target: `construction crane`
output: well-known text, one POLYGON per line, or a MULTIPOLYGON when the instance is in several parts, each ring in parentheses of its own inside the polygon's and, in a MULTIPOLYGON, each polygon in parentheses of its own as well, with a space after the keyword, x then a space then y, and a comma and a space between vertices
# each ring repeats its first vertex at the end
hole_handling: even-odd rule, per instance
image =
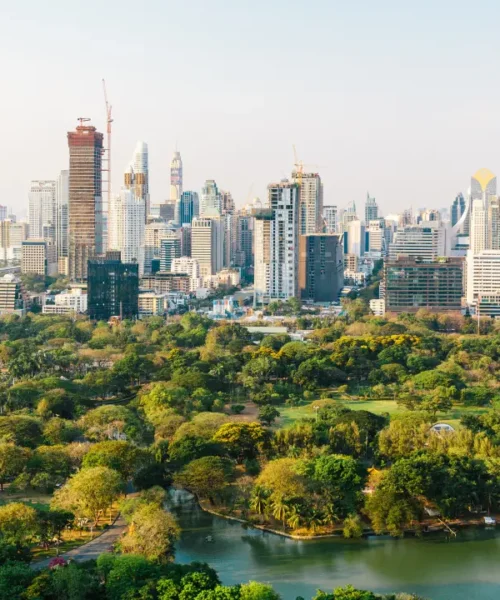
POLYGON ((105 160, 107 164, 107 168, 102 170, 107 173, 107 202, 108 208, 110 204, 112 188, 111 187, 111 145, 112 123, 113 122, 112 115, 112 107, 108 100, 106 85, 105 79, 102 79, 102 83, 103 87, 105 103, 106 112, 107 136, 107 148, 103 151, 107 152, 107 157, 103 160, 105 160))
POLYGON ((76 119, 80 122, 80 127, 82 127, 85 122, 88 122, 92 119, 85 117, 80 117, 76 119))
POLYGON ((295 179, 300 188, 302 183, 302 179, 304 171, 304 167, 311 168, 320 168, 320 165, 306 165, 303 161, 298 159, 298 157, 295 145, 293 145, 294 159, 295 174, 295 179))

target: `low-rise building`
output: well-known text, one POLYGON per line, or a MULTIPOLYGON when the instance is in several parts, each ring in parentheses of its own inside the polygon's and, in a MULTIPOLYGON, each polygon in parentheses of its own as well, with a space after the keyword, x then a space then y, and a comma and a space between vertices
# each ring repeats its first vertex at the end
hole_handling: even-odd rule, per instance
POLYGON ((53 304, 44 304, 42 310, 43 314, 57 314, 86 313, 88 306, 87 300, 88 298, 86 293, 80 288, 76 288, 69 291, 63 292, 55 296, 53 304))
POLYGON ((7 314, 16 314, 23 317, 27 312, 28 298, 20 280, 14 274, 7 274, 0 278, 0 315, 7 314))
POLYGON ((168 310, 168 294, 160 294, 153 291, 147 292, 140 292, 138 297, 139 317, 142 318, 152 316, 162 316, 166 314, 168 310))
POLYGON ((370 309, 375 316, 384 316, 385 314, 385 300, 383 299, 372 299, 369 301, 369 305, 370 309))
POLYGON ((56 247, 52 241, 41 239, 31 239, 22 242, 22 248, 21 269, 22 273, 27 273, 45 276, 53 276, 57 275, 57 260, 56 247))
POLYGON ((190 294, 190 277, 186 274, 181 274, 159 271, 157 273, 145 276, 141 282, 141 287, 146 290, 154 290, 161 295, 169 292, 182 292, 186 294, 190 294))

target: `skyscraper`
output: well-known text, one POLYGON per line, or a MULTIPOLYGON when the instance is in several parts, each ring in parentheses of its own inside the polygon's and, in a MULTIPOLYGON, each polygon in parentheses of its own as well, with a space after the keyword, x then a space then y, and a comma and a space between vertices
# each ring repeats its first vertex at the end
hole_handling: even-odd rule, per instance
POLYGON ((191 257, 199 261, 201 277, 214 275, 222 269, 223 261, 223 224, 220 217, 205 217, 201 216, 192 220, 191 251, 191 257))
POLYGON ((129 189, 123 187, 119 195, 112 197, 109 210, 108 249, 120 251, 121 260, 125 263, 137 262, 139 266, 139 277, 144 273, 145 253, 145 202, 143 198, 135 196, 133 188, 129 189))
POLYGON ((213 180, 207 180, 202 188, 200 204, 200 216, 221 215, 222 210, 221 201, 221 197, 216 182, 213 180))
POLYGON ((302 300, 310 302, 330 302, 337 301, 344 281, 343 254, 339 236, 331 234, 312 234, 310 235, 300 236, 299 247, 299 267, 298 276, 300 293, 302 300))
POLYGON ((449 242, 448 237, 448 230, 444 224, 436 221, 415 225, 410 225, 397 230, 394 235, 394 239, 389 248, 389 256, 390 260, 396 260, 400 254, 409 257, 418 258, 425 261, 433 261, 440 257, 446 256, 449 242))
POLYGON ((160 258, 161 243, 161 239, 167 236, 171 229, 167 224, 161 221, 148 223, 145 228, 145 262, 144 269, 145 273, 151 273, 152 267, 152 260, 160 258))
POLYGON ((378 206, 375 198, 370 196, 367 192, 367 197, 365 205, 365 223, 368 224, 369 222, 378 218, 378 206))
POLYGON ((176 201, 174 221, 177 226, 181 226, 184 224, 190 224, 194 218, 199 215, 199 198, 197 193, 192 191, 186 191, 181 194, 180 198, 176 201))
POLYGON ((496 196, 496 176, 487 169, 481 169, 471 178, 471 200, 470 223, 470 249, 473 254, 477 254, 485 250, 500 248, 499 223, 499 212, 498 199, 496 196))
POLYGON ((112 316, 120 316, 124 318, 132 318, 138 316, 138 291, 139 277, 137 264, 127 264, 117 260, 100 258, 96 260, 91 260, 88 264, 88 313, 91 319, 102 320, 107 320, 112 316))
POLYGON ((56 240, 57 254, 58 258, 67 258, 69 254, 69 170, 62 170, 59 176, 56 185, 56 240))
POLYGON ((170 169, 170 201, 175 202, 180 198, 183 191, 183 168, 182 161, 180 153, 176 151, 171 162, 170 169))
POLYGON ((144 199, 145 209, 145 219, 150 213, 149 172, 148 147, 146 142, 138 141, 136 146, 131 164, 131 169, 128 170, 125 176, 125 186, 133 190, 136 197, 144 199))
MULTIPOLYGON (((322 227, 323 195, 323 186, 319 174, 315 173, 304 174, 300 178, 299 201, 299 234, 301 235, 317 233, 321 231, 322 227)), ((295 183, 299 182, 296 172, 293 175, 295 183)))
POLYGON ((30 238, 42 239, 44 236, 44 228, 49 229, 56 226, 56 181, 50 180, 37 180, 31 182, 29 196, 29 214, 30 238))
POLYGON ((466 202, 464 197, 462 193, 458 193, 452 205, 451 210, 451 223, 453 227, 457 224, 464 213, 466 208, 466 202))
POLYGON ((88 125, 83 125, 83 119, 74 132, 68 132, 68 141, 70 158, 69 173, 69 264, 70 278, 75 281, 84 281, 87 277, 87 261, 103 251, 102 184, 102 168, 103 134, 98 132, 95 127, 88 125))
POLYGON ((337 206, 333 205, 328 205, 323 207, 323 220, 325 233, 332 234, 337 233, 338 225, 338 211, 337 206))
POLYGON ((161 239, 160 260, 160 271, 172 271, 172 263, 174 259, 181 257, 181 238, 177 232, 171 232, 165 237, 161 239))

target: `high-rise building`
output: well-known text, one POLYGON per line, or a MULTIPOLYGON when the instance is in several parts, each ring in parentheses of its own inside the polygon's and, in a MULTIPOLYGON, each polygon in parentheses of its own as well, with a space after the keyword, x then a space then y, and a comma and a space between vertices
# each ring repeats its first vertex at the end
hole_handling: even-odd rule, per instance
POLYGON ((145 222, 150 213, 151 207, 150 202, 149 179, 149 170, 148 147, 145 142, 139 141, 136 146, 131 164, 125 175, 125 186, 129 189, 133 190, 135 197, 144 201, 145 207, 145 222))
POLYGON ((3 221, 7 219, 8 217, 8 210, 6 206, 0 205, 0 221, 3 221))
POLYGON ((172 232, 161 239, 160 258, 160 271, 172 271, 172 264, 173 260, 181 257, 181 238, 177 232, 172 232))
POLYGON ((367 224, 371 221, 378 219, 378 206, 375 198, 370 196, 367 192, 367 197, 365 205, 365 223, 367 224))
POLYGON ((199 215, 199 198, 197 193, 192 191, 184 191, 176 202, 175 209, 174 221, 177 226, 181 226, 185 224, 191 224, 192 220, 199 215))
POLYGON ((366 231, 367 235, 367 240, 366 251, 371 252, 376 252, 385 253, 386 246, 385 227, 385 223, 384 219, 376 219, 368 222, 366 231))
POLYGON ((55 227, 56 221, 56 181, 50 180, 37 180, 31 182, 29 197, 29 213, 30 237, 39 239, 44 237, 44 228, 55 227))
POLYGON ((323 195, 323 186, 319 174, 315 173, 305 173, 298 177, 296 173, 292 173, 294 182, 300 184, 299 199, 299 235, 319 233, 322 229, 323 195))
POLYGON ((56 184, 56 234, 55 232, 57 254, 58 258, 67 258, 69 255, 69 170, 61 171, 56 184))
POLYGON ((300 236, 299 247, 299 264, 298 275, 301 300, 308 302, 332 302, 338 300, 343 283, 343 255, 339 236, 332 234, 313 234, 300 236))
POLYGON ((119 260, 101 258, 94 260, 90 260, 88 264, 88 313, 91 319, 106 320, 113 316, 119 316, 123 318, 135 318, 138 314, 139 273, 137 264, 123 263, 119 260))
POLYGON ((191 229, 191 257, 199 261, 200 269, 200 273, 202 277, 214 275, 223 268, 223 241, 224 233, 223 224, 220 217, 205 217, 201 216, 192 220, 191 229))
POLYGON ((488 169, 482 168, 473 175, 471 179, 471 200, 478 199, 484 200, 491 196, 495 196, 497 193, 497 183, 496 176, 488 169))
POLYGON ((256 220, 254 228, 255 274, 255 289, 256 299, 263 302, 274 299, 286 300, 298 296, 298 270, 299 188, 296 183, 285 180, 268 186, 269 209, 256 212, 256 220))
POLYGON ((171 162, 170 169, 170 201, 175 203, 181 196, 183 192, 183 168, 182 161, 180 153, 176 151, 171 162))
POLYGON ((213 180, 207 180, 202 189, 200 201, 200 216, 208 216, 221 215, 222 213, 221 195, 219 192, 216 182, 213 180))
POLYGON ((333 234, 338 232, 338 211, 337 206, 333 205, 328 205, 323 207, 323 215, 324 231, 329 234, 333 234))
POLYGON ((112 197, 109 208, 108 219, 108 249, 120 252, 121 260, 125 263, 131 263, 136 262, 139 266, 139 273, 141 277, 144 271, 145 255, 145 202, 143 197, 136 196, 133 188, 128 189, 123 187, 119 195, 112 197))
POLYGON ((463 193, 458 193, 452 205, 451 210, 451 223, 453 227, 459 222, 466 209, 466 202, 463 193))
POLYGON ((83 120, 74 132, 68 132, 68 141, 70 158, 69 173, 69 264, 70 278, 75 281, 86 281, 88 260, 104 252, 103 243, 102 184, 102 168, 103 134, 98 132, 95 127, 88 125, 83 125, 83 120))
POLYGON ((198 261, 195 259, 184 256, 173 259, 171 267, 171 272, 179 274, 187 274, 191 278, 198 279, 200 276, 200 267, 198 261))
POLYGON ((253 244, 254 226, 255 218, 253 214, 246 214, 242 211, 237 216, 237 233, 236 250, 235 265, 248 269, 253 266, 253 244))
POLYGON ((477 254, 485 250, 500 248, 500 210, 499 203, 496 193, 496 176, 487 169, 481 169, 471 178, 471 199, 470 222, 470 232, 469 247, 473 254, 477 254))
POLYGON ((7 314, 16 314, 23 317, 26 313, 29 298, 25 291, 21 282, 15 275, 9 273, 0 278, 0 315, 7 314))
POLYGON ((385 263, 384 268, 385 308, 386 312, 416 312, 422 308, 439 312, 460 311, 463 288, 464 260, 460 257, 448 257, 428 262, 401 255, 395 260, 390 260, 385 263))
POLYGON ((45 276, 55 276, 57 273, 57 262, 56 249, 54 244, 51 240, 41 239, 31 239, 22 242, 21 272, 45 276))
POLYGON ((389 259, 394 260, 400 255, 417 258, 427 261, 434 261, 436 258, 448 255, 448 231, 446 225, 439 222, 435 221, 416 225, 405 226, 395 232, 393 241, 389 246, 389 259))
POLYGON ((175 219, 175 214, 177 203, 177 201, 168 200, 163 203, 157 205, 159 209, 159 217, 166 222, 170 222, 174 223, 175 219))
POLYGON ((152 260, 160 258, 161 240, 162 238, 167 236, 172 230, 167 224, 161 221, 154 221, 145 226, 145 258, 144 273, 151 273, 152 260))
POLYGON ((346 223, 344 231, 344 251, 348 254, 354 254, 360 258, 365 252, 365 225, 358 219, 354 220, 351 220, 346 223))
MULTIPOLYGON (((475 252, 471 249, 467 251, 466 264, 466 300, 468 305, 476 305, 488 298, 488 303, 491 307, 496 306, 495 316, 500 313, 500 250, 485 249, 479 252, 475 252)), ((483 309, 480 314, 486 314, 483 309)))

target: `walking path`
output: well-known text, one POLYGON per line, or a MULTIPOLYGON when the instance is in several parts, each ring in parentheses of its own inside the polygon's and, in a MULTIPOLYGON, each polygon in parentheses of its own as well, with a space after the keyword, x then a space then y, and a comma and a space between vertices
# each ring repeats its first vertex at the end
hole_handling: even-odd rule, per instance
MULTIPOLYGON (((111 552, 113 545, 122 535, 126 529, 127 525, 120 514, 112 525, 96 538, 79 547, 59 555, 66 560, 72 560, 79 562, 95 559, 102 553, 111 552)), ((36 570, 39 570, 48 566, 50 562, 54 557, 51 557, 38 562, 32 563, 31 567, 36 570)))

